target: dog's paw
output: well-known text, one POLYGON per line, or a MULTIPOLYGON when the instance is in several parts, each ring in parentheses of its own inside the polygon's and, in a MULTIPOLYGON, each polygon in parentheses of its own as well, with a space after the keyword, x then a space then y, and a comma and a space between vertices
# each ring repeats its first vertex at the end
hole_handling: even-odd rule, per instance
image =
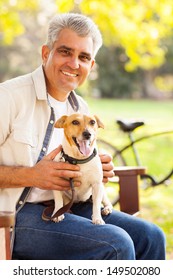
POLYGON ((109 206, 105 206, 102 210, 102 212, 101 210, 102 215, 110 215, 108 214, 112 213, 112 207, 113 209, 112 205, 107 205, 109 206))
POLYGON ((104 225, 105 223, 103 219, 101 218, 94 218, 96 219, 92 218, 92 223, 95 224, 100 225, 104 225))
POLYGON ((53 222, 57 223, 63 220, 64 220, 65 217, 64 214, 61 215, 52 219, 53 222))

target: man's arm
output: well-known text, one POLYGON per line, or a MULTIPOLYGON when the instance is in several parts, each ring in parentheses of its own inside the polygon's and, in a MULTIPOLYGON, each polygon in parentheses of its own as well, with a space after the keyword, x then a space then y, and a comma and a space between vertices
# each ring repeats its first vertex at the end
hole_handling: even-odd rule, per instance
MULTIPOLYGON (((79 169, 79 166, 70 164, 65 162, 58 162, 52 161, 62 148, 59 147, 53 151, 34 166, 32 167, 24 167, 16 166, 18 167, 4 166, 0 166, 0 188, 17 188, 21 187, 32 186, 47 190, 47 189, 52 190, 50 189, 59 190, 66 190, 70 188, 69 180, 64 178, 77 178, 81 176, 81 173, 79 169)), ((76 182, 75 185, 78 186, 80 182, 76 182)))

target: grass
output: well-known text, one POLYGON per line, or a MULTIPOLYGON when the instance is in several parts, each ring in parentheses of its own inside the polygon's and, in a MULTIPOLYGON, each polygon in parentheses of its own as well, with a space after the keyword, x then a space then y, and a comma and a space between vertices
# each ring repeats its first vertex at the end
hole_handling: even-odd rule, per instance
MULTIPOLYGON (((146 125, 136 130, 136 137, 144 135, 156 131, 169 130, 169 129, 173 130, 173 124, 171 120, 173 119, 173 101, 163 101, 137 100, 92 99, 88 99, 87 101, 90 107, 91 113, 98 115, 105 125, 105 129, 99 132, 99 137, 112 143, 119 147, 123 146, 128 140, 115 124, 115 119, 119 118, 128 119, 139 119, 145 121, 146 125)), ((140 195, 141 217, 158 225, 162 228, 165 233, 167 242, 167 259, 173 259, 173 205, 172 201, 173 195, 173 183, 171 182, 167 187, 163 185, 145 190, 140 189, 140 195)), ((146 160, 147 166, 154 174, 158 171, 158 176, 162 172, 165 174, 169 168, 173 166, 173 135, 172 135, 166 139, 158 141, 154 140, 143 142, 139 148, 142 159, 146 160)), ((131 161, 131 155, 126 153, 126 157, 131 161)), ((130 162, 130 166, 135 164, 130 162)))

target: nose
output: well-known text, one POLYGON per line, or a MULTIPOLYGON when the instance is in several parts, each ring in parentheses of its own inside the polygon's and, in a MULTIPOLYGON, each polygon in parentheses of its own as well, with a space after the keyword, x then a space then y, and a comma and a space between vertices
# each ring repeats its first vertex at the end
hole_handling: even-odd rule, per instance
POLYGON ((85 130, 82 134, 84 138, 84 139, 89 140, 91 136, 91 133, 87 130, 85 130))
POLYGON ((72 69, 78 69, 79 67, 79 62, 77 57, 70 57, 69 61, 68 62, 68 66, 72 69))

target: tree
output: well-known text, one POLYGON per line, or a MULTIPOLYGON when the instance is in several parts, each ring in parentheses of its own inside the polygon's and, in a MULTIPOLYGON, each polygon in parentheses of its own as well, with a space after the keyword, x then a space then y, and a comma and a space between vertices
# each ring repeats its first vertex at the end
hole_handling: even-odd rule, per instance
MULTIPOLYGON (((157 70, 166 62, 167 48, 166 42, 172 37, 173 19, 173 0, 106 0, 57 0, 56 3, 60 12, 66 12, 71 11, 80 12, 89 15, 98 25, 103 35, 104 45, 109 48, 111 46, 123 48, 126 61, 124 64, 124 69, 128 72, 134 72, 138 71, 141 76, 141 97, 162 98, 163 96, 162 92, 155 86, 154 81, 157 74, 157 70)), ((123 86, 129 84, 126 80, 123 86)), ((99 82, 99 87, 100 85, 101 79, 99 82)))
POLYGON ((25 30, 20 18, 21 14, 25 12, 36 11, 38 7, 38 4, 39 0, 18 0, 14 1, 8 0, 0 0, 0 39, 1 37, 0 45, 4 44, 8 45, 12 44, 15 37, 21 35, 25 30))
POLYGON ((113 45, 120 46, 124 49, 128 59, 125 65, 125 69, 128 71, 133 71, 139 67, 146 70, 158 67, 164 63, 165 59, 166 49, 164 46, 164 39, 172 35, 173 21, 173 0, 106 0, 108 1, 100 0, 57 0, 56 3, 60 12, 75 11, 79 11, 92 17, 98 25, 102 32, 104 40, 104 44, 108 46, 113 45))
POLYGON ((107 47, 103 46, 99 52, 97 56, 97 69, 98 76, 96 80, 92 80, 92 73, 91 76, 91 80, 90 82, 93 87, 98 89, 101 97, 114 98, 131 98, 138 90, 139 71, 136 71, 129 73, 125 71, 124 66, 126 61, 126 57, 122 48, 118 47, 110 46, 112 47, 107 47))
MULTIPOLYGON (((128 96, 132 96, 133 90, 140 97, 154 97, 162 96, 162 92, 155 87, 154 81, 161 67, 165 69, 168 64, 167 60, 172 54, 169 44, 172 44, 173 10, 173 0, 167 0, 84 0, 0 0, 0 81, 29 71, 36 66, 40 55, 40 47, 45 37, 45 25, 50 17, 57 12, 67 12, 71 11, 80 12, 89 16, 97 23, 103 35, 104 46, 112 56, 108 65, 104 49, 97 55, 98 69, 98 77, 96 82, 92 81, 96 88, 100 88, 102 94, 109 96, 125 96, 128 92, 128 96), (35 32, 36 25, 40 32, 35 32), (41 24, 39 19, 44 19, 41 24)), ((161 78, 157 83, 162 83, 161 78)))

